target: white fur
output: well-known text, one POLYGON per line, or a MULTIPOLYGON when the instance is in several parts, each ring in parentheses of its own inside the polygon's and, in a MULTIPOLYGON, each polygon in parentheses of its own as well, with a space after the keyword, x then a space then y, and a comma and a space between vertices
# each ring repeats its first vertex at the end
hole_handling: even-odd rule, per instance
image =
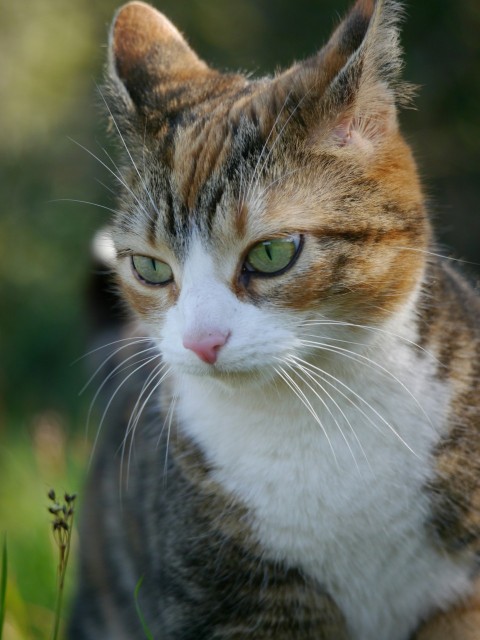
MULTIPOLYGON (((353 640, 406 640, 419 622, 437 606, 445 606, 468 590, 467 569, 435 549, 424 528, 428 505, 423 486, 432 472, 431 450, 442 432, 450 391, 447 384, 434 380, 432 356, 414 350, 408 340, 414 339, 412 305, 381 331, 364 331, 363 341, 371 343, 368 349, 356 347, 360 362, 327 353, 327 357, 299 345, 299 318, 241 302, 230 291, 225 279, 198 242, 186 264, 179 303, 167 313, 161 347, 165 358, 179 374, 177 380, 179 425, 195 439, 215 468, 216 480, 251 510, 251 525, 267 556, 301 568, 327 589, 345 614, 353 640), (280 378, 273 376, 274 368, 289 354, 296 354, 318 365, 352 389, 345 399, 346 386, 316 388, 318 398, 307 383, 292 374, 310 403, 310 412, 280 378), (181 346, 182 334, 193 327, 227 329, 232 336, 219 353, 218 365, 213 369, 181 346), (241 376, 230 385, 216 371, 265 373, 265 378, 244 384, 241 376), (364 357, 375 359, 379 367, 364 361, 364 357)), ((324 335, 334 328, 312 326, 307 332, 324 335)), ((351 329, 344 327, 344 338, 351 329)))
POLYGON ((268 331, 264 328, 265 312, 254 306, 240 301, 233 293, 228 285, 236 267, 235 263, 230 264, 230 270, 225 267, 225 260, 220 269, 198 240, 193 242, 189 257, 184 266, 179 299, 176 305, 168 312, 161 334, 160 347, 166 361, 185 372, 207 375, 212 372, 211 366, 202 362, 193 352, 183 348, 183 336, 199 333, 217 332, 230 335, 227 344, 219 353, 216 370, 222 372, 251 372, 255 369, 265 369, 265 362, 271 362, 280 351, 288 349, 292 342, 292 332, 284 326, 287 314, 270 313, 268 331), (216 273, 222 273, 221 279, 216 273))

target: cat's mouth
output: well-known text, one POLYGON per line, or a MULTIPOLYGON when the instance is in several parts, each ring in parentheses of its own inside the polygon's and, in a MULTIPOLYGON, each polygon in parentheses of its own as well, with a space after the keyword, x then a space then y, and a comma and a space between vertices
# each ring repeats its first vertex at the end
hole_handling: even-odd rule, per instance
POLYGON ((218 363, 211 365, 207 365, 200 362, 196 364, 190 363, 172 367, 173 371, 183 376, 191 376, 197 378, 202 378, 206 381, 213 381, 227 387, 252 386, 262 386, 267 383, 272 381, 276 376, 276 372, 273 366, 241 368, 233 368, 224 364, 218 363))

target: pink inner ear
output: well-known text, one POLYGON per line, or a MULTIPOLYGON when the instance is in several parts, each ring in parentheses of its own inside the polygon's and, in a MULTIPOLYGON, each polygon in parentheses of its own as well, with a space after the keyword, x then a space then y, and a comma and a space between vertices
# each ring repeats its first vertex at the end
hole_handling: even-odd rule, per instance
MULTIPOLYGON (((356 148, 365 153, 373 152, 374 134, 371 139, 368 135, 368 124, 362 132, 361 128, 362 124, 360 120, 353 118, 336 126, 334 130, 334 136, 337 146, 342 148, 347 147, 356 148)), ((371 130, 370 133, 375 134, 371 130)))
POLYGON ((389 132, 395 128, 395 121, 394 112, 387 107, 380 111, 367 115, 360 116, 354 115, 342 118, 334 127, 332 133, 333 143, 340 148, 357 148, 361 151, 367 153, 372 152, 375 145, 381 141, 389 132))
POLYGON ((352 125, 353 117, 343 121, 336 125, 333 131, 333 135, 334 139, 339 147, 344 147, 351 144, 352 138, 352 125))

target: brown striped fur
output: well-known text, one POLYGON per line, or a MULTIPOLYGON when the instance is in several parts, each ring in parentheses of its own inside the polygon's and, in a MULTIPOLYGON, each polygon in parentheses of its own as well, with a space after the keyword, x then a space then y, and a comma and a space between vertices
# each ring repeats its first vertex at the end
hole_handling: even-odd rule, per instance
MULTIPOLYGON (((358 0, 320 53, 271 78, 252 80, 238 74, 220 74, 199 59, 176 28, 162 15, 143 2, 131 2, 118 11, 111 30, 106 102, 113 131, 117 129, 127 153, 119 212, 113 224, 118 256, 118 283, 129 306, 146 325, 158 323, 178 301, 190 236, 198 234, 224 268, 226 286, 241 301, 291 314, 321 311, 357 325, 379 326, 406 307, 415 293, 417 343, 410 346, 420 360, 428 351, 436 360, 435 380, 450 382, 452 390, 447 429, 431 452, 433 470, 423 490, 430 502, 424 525, 434 547, 453 557, 469 558, 473 581, 480 555, 480 300, 458 272, 435 257, 435 243, 413 157, 397 126, 397 106, 408 101, 412 90, 399 80, 398 5, 392 0, 358 0), (296 266, 275 277, 253 277, 245 271, 246 255, 257 242, 296 233, 303 241, 296 266), (137 253, 168 262, 174 274, 172 286, 145 287, 132 277, 129 257, 137 253)), ((71 640, 142 638, 132 593, 140 576, 144 576, 139 603, 155 639, 174 640, 341 640, 350 638, 342 610, 323 586, 296 567, 268 559, 251 529, 247 506, 233 499, 215 479, 209 462, 168 411, 175 392, 164 383, 161 413, 151 398, 137 427, 128 470, 112 455, 121 445, 138 394, 154 365, 131 377, 96 456, 84 515, 80 588, 70 629, 71 640), (118 494, 118 476, 122 476, 123 497, 118 494)), ((470 600, 435 615, 418 630, 415 640, 480 640, 479 595, 475 592, 470 600)))

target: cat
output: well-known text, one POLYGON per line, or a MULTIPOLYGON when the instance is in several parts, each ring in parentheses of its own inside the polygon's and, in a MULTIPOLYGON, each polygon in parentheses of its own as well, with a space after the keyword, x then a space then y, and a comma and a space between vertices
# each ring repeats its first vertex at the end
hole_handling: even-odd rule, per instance
POLYGON ((480 300, 453 265, 438 256, 413 156, 398 128, 397 109, 411 99, 412 89, 401 80, 400 4, 392 0, 358 0, 319 53, 272 77, 257 79, 216 71, 200 60, 171 22, 150 5, 133 1, 117 11, 110 33, 108 75, 104 97, 111 125, 122 145, 126 165, 116 174, 122 190, 112 229, 118 287, 142 332, 111 346, 112 373, 126 368, 128 378, 111 394, 121 398, 119 411, 109 413, 97 450, 83 511, 80 578, 68 637, 77 640, 145 638, 145 628, 157 640, 294 640, 471 640, 480 638, 478 582, 480 535, 480 300))

